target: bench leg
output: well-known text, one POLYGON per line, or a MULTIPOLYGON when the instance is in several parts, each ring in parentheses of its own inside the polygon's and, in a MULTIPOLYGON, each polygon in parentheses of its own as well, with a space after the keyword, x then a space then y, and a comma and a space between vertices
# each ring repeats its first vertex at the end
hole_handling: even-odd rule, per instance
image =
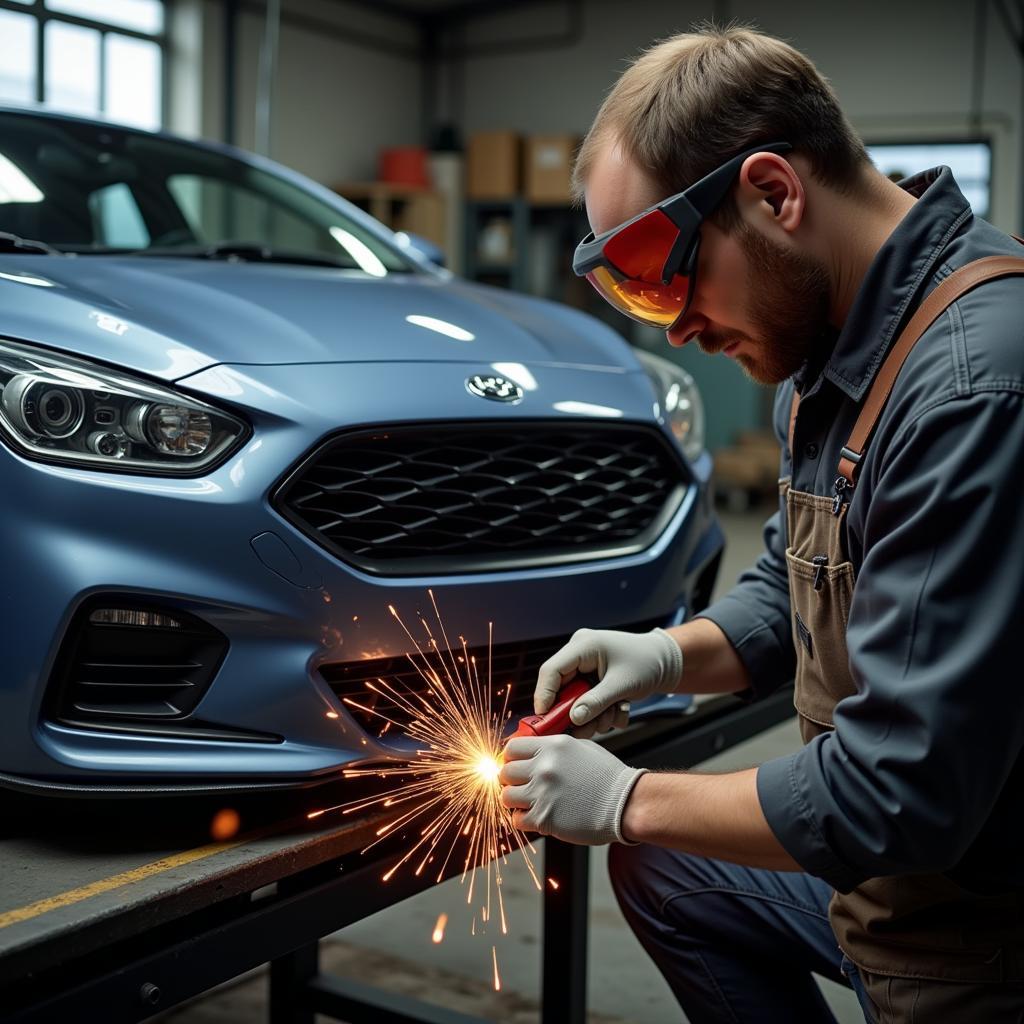
POLYGON ((314 1024, 315 1013, 309 998, 309 984, 319 973, 319 941, 307 944, 270 963, 269 984, 269 1024, 314 1024))
POLYGON ((545 840, 544 867, 544 904, 541 1024, 586 1024, 589 869, 589 847, 565 843, 549 838, 545 840), (546 882, 553 877, 560 885, 555 891, 546 882))

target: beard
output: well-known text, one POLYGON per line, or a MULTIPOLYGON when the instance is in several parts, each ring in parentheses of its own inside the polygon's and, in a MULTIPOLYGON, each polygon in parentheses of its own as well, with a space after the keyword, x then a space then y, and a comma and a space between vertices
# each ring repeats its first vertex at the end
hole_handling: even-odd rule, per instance
POLYGON ((821 344, 828 327, 830 280, 823 264, 812 256, 783 247, 767 239, 742 222, 736 230, 740 246, 748 262, 747 290, 753 334, 720 335, 703 331, 697 340, 701 350, 709 354, 717 353, 736 341, 748 341, 755 354, 737 353, 735 358, 749 377, 760 384, 778 384, 795 374, 821 344))

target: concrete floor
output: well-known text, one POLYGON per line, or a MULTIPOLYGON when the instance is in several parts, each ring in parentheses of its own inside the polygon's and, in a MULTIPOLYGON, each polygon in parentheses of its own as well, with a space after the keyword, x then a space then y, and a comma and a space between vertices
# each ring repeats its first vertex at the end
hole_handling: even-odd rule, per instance
MULTIPOLYGON (((497 1021, 524 1024, 537 1020, 540 947, 540 899, 525 869, 518 865, 508 869, 503 886, 510 934, 496 942, 503 988, 497 995, 492 988, 491 938, 470 935, 470 918, 465 903, 465 888, 455 879, 355 925, 334 936, 325 952, 325 966, 365 981, 405 992, 497 1021), (432 944, 430 935, 441 912, 450 915, 444 942, 432 944)), ((590 946, 588 991, 593 1024, 661 1024, 684 1019, 668 988, 621 917, 608 882, 605 849, 595 849, 591 856, 590 946)), ((263 1013, 263 983, 254 979, 224 989, 207 999, 160 1017, 178 1024, 208 1024, 259 1020, 263 1013)), ((762 513, 723 513, 728 546, 718 590, 727 589, 760 552, 762 513)), ((705 763, 705 769, 720 770, 750 766, 795 749, 800 741, 794 722, 787 722, 705 763)), ((851 992, 824 980, 820 983, 839 1024, 860 1024, 864 1019, 851 992)))

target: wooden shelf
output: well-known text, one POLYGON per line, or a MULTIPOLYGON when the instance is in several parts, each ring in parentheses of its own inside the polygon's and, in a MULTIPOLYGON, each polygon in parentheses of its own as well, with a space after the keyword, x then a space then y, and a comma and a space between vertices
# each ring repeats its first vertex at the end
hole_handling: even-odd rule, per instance
POLYGON ((447 251, 449 246, 445 233, 445 213, 446 201, 444 195, 429 188, 378 182, 352 182, 333 185, 333 190, 395 231, 403 231, 423 237, 447 251))

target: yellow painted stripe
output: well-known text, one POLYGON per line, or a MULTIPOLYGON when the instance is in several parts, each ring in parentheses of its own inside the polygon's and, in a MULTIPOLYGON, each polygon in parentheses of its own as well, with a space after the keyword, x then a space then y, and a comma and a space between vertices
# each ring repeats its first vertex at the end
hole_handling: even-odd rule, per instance
POLYGON ((106 892, 141 881, 161 873, 214 855, 241 845, 255 837, 251 834, 235 841, 214 843, 175 854, 150 863, 35 902, 19 908, 0 913, 0 929, 38 916, 56 909, 74 904, 106 892))

